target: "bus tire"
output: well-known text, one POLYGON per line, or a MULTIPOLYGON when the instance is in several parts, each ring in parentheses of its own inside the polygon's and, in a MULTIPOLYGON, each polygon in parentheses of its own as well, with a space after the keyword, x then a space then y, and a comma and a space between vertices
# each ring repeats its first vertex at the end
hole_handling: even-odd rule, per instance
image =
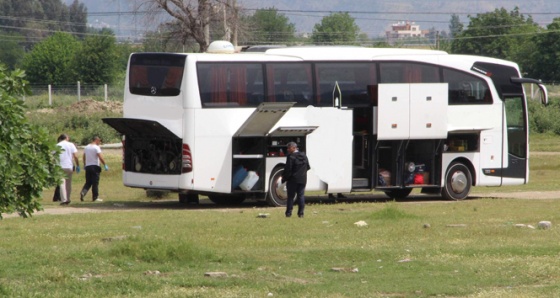
POLYGON ((282 184, 281 181, 284 168, 280 166, 278 166, 273 169, 269 183, 269 189, 267 193, 266 200, 269 205, 275 207, 281 207, 286 206, 287 202, 287 197, 277 191, 278 186, 282 184))
POLYGON ((467 166, 460 162, 451 163, 446 172, 445 177, 444 184, 441 190, 442 197, 448 200, 463 200, 468 197, 472 184, 472 174, 467 166))
POLYGON ((179 202, 182 204, 199 204, 199 199, 198 194, 184 193, 179 193, 179 202))
POLYGON ((402 189, 395 189, 384 191, 386 195, 393 199, 403 199, 407 197, 411 193, 412 189, 410 188, 406 188, 402 189))
POLYGON ((244 202, 246 196, 242 195, 222 195, 218 194, 216 195, 208 195, 208 198, 214 203, 218 205, 238 205, 244 202))

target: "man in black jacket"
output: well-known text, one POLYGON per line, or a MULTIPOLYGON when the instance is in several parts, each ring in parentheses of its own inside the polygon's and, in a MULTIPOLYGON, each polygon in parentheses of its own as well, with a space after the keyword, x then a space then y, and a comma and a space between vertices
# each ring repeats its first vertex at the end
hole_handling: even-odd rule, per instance
POLYGON ((291 217, 293 208, 294 198, 295 196, 298 206, 298 215, 301 219, 304 215, 305 202, 304 193, 307 180, 307 172, 310 168, 308 159, 304 152, 299 152, 296 142, 289 142, 287 145, 287 150, 288 154, 282 178, 282 183, 287 182, 287 193, 288 197, 287 202, 286 217, 291 217))

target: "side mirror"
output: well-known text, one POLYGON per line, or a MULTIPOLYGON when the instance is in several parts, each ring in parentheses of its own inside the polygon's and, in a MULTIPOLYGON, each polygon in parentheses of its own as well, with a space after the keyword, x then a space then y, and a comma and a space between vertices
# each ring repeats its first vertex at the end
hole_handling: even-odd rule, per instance
POLYGON ((532 84, 531 87, 531 96, 534 96, 533 91, 532 93, 533 89, 532 87, 534 83, 535 86, 536 84, 539 89, 538 93, 537 93, 540 98, 541 102, 544 106, 548 104, 548 93, 546 88, 542 82, 542 81, 534 79, 528 78, 520 78, 512 77, 510 81, 514 83, 525 84, 532 84))

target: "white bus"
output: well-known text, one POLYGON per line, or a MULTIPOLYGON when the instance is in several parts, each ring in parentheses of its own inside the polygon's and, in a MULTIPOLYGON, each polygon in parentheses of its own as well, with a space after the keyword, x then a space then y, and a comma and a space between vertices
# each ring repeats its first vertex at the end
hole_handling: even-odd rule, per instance
POLYGON ((405 198, 416 187, 427 193, 440 193, 445 199, 460 200, 467 198, 472 186, 493 186, 527 184, 529 176, 528 112, 523 83, 537 84, 543 104, 548 102, 546 88, 538 80, 523 78, 516 63, 485 57, 448 54, 442 51, 351 47, 287 47, 271 49, 258 53, 136 53, 130 56, 125 86, 123 118, 103 119, 123 135, 123 181, 125 186, 178 192, 180 202, 198 202, 198 195, 206 195, 215 203, 228 204, 239 203, 248 198, 267 201, 272 206, 284 206, 287 198, 279 185, 285 161, 286 144, 294 140, 308 156, 311 166, 306 190, 334 194, 378 190, 394 198, 405 198), (240 183, 250 172, 254 182, 244 187, 240 183))

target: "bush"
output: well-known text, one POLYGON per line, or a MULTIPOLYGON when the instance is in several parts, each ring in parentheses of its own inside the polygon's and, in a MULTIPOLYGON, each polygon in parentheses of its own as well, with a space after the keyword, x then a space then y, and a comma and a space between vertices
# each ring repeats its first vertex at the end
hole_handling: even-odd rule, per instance
POLYGON ((26 117, 23 101, 15 97, 27 93, 24 71, 16 70, 9 74, 4 67, 0 66, 0 140, 0 182, 0 219, 3 213, 10 213, 17 212, 22 216, 26 217, 34 212, 42 209, 39 200, 44 188, 54 186, 63 177, 63 173, 58 164, 58 154, 60 150, 41 127, 30 124, 26 117))

